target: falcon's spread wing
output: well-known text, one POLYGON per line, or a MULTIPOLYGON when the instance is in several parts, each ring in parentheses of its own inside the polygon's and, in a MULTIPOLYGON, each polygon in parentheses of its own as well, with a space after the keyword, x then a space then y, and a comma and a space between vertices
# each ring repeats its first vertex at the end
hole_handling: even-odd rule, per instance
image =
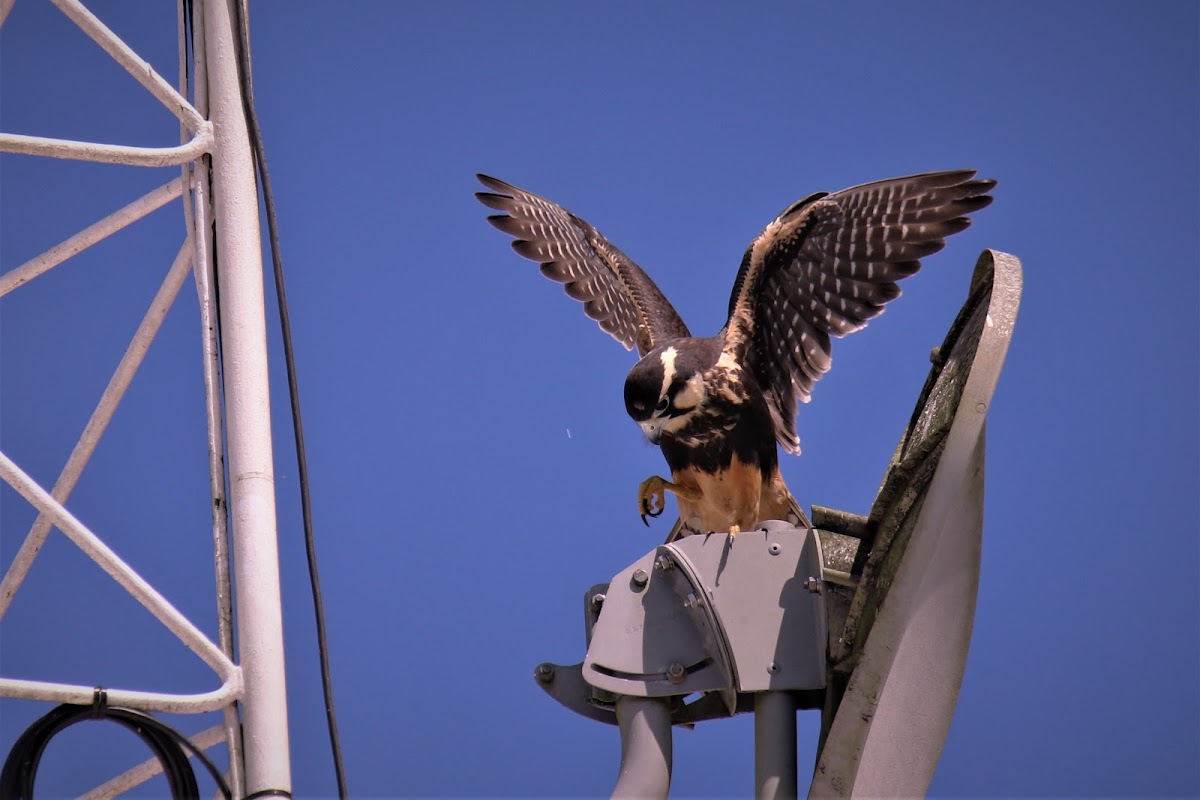
POLYGON ((800 452, 795 423, 798 402, 808 402, 815 382, 831 367, 830 335, 841 336, 859 330, 901 292, 896 282, 918 271, 921 258, 943 249, 946 237, 969 227, 968 214, 990 205, 993 180, 973 180, 974 170, 922 174, 866 184, 831 194, 815 194, 790 206, 753 241, 745 253, 732 293, 725 348, 751 368, 767 399, 779 443, 790 452, 800 452))
POLYGON ((563 283, 565 292, 571 297, 584 303, 584 312, 629 350, 636 344, 642 356, 662 342, 691 335, 679 315, 644 271, 585 221, 558 205, 505 182, 480 174, 477 179, 492 192, 477 192, 476 196, 485 206, 505 213, 487 217, 493 226, 514 237, 513 248, 519 254, 541 264, 542 273, 553 280, 563 283))

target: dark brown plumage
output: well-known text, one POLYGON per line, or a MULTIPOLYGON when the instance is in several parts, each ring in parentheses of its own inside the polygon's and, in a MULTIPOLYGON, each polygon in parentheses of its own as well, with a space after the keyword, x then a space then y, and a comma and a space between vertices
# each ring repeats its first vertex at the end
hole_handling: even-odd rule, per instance
POLYGON ((585 221, 554 203, 507 183, 481 174, 476 178, 495 193, 477 192, 476 197, 486 206, 506 213, 487 217, 489 222, 502 231, 514 237, 513 248, 518 254, 541 264, 541 271, 546 277, 561 283, 569 296, 584 303, 584 312, 629 350, 636 344, 640 355, 645 355, 656 342, 689 336, 689 331, 672 306, 645 272, 585 221))
POLYGON ((897 282, 919 270, 921 258, 943 249, 946 237, 967 228, 970 214, 989 205, 994 181, 975 179, 973 170, 921 174, 861 185, 830 194, 816 193, 788 207, 749 244, 735 279, 726 324, 713 338, 696 339, 646 273, 585 221, 552 202, 491 177, 477 176, 490 191, 476 193, 485 206, 504 213, 488 217, 492 224, 515 238, 512 246, 520 254, 542 264, 542 273, 564 284, 567 294, 584 303, 584 312, 628 349, 636 345, 641 358, 626 378, 626 407, 651 441, 661 445, 675 482, 651 477, 638 490, 642 515, 661 513, 665 489, 678 495, 683 523, 693 530, 740 530, 765 519, 799 515, 799 508, 778 475, 776 441, 792 454, 800 451, 795 424, 798 402, 808 402, 815 383, 831 366, 831 337, 858 331, 900 293, 897 282))

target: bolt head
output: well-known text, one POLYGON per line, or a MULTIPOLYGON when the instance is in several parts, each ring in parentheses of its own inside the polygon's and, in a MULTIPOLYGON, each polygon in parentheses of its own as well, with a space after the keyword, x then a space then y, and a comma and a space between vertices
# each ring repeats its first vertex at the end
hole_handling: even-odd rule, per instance
POLYGON ((817 594, 821 593, 821 581, 814 577, 810 576, 804 583, 805 588, 809 591, 817 594))
POLYGON ((642 569, 638 569, 633 574, 631 580, 634 588, 639 591, 643 589, 647 586, 649 578, 646 572, 642 569))
POLYGON ((591 603, 593 610, 599 611, 604 603, 606 596, 602 593, 594 593, 591 598, 591 603))
POLYGON ((772 555, 779 555, 782 550, 780 544, 776 543, 771 543, 768 548, 768 552, 772 555))
POLYGON ((672 560, 664 554, 665 555, 659 555, 655 560, 655 568, 662 570, 666 570, 671 569, 674 565, 672 560))
POLYGON ((683 665, 676 662, 669 665, 667 672, 667 676, 671 683, 676 684, 682 683, 686 678, 686 670, 683 665))
POLYGON ((780 670, 780 666, 775 662, 770 662, 767 667, 768 672, 772 674, 777 674, 780 670))
POLYGON ((554 666, 548 663, 542 663, 535 669, 535 678, 542 683, 548 683, 552 682, 555 676, 555 671, 554 666))

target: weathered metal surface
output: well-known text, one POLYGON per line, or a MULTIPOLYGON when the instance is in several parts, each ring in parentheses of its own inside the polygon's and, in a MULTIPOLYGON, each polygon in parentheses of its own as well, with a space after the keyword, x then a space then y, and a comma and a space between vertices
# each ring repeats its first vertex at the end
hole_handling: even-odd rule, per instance
POLYGON ((986 250, 976 267, 969 299, 940 349, 910 425, 902 439, 870 515, 873 539, 864 542, 854 567, 862 573, 841 635, 831 648, 833 667, 823 715, 821 750, 810 796, 918 796, 927 792, 950 725, 969 650, 978 584, 983 522, 983 464, 986 415, 1011 336, 1021 289, 1020 262, 1013 257, 986 250))

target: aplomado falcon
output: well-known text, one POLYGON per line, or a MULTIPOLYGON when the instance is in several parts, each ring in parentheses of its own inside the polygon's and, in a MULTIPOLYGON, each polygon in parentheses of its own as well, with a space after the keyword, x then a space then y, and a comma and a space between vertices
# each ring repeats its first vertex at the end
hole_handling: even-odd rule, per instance
POLYGON ((475 193, 483 204, 502 213, 487 217, 493 226, 512 236, 515 252, 540 264, 543 275, 564 284, 565 293, 584 304, 584 312, 628 349, 637 346, 640 359, 625 378, 625 408, 651 442, 660 446, 671 472, 671 481, 653 475, 638 486, 638 507, 643 521, 664 511, 666 490, 677 496, 683 533, 747 530, 766 518, 808 523, 779 473, 777 443, 793 455, 801 452, 796 427, 797 402, 809 402, 814 383, 831 367, 830 337, 858 331, 901 292, 896 282, 919 271, 920 259, 942 249, 948 236, 969 227, 968 215, 990 204, 994 180, 975 179, 973 169, 922 174, 865 184, 833 193, 817 192, 789 206, 749 244, 735 279, 725 325, 713 338, 692 337, 683 320, 646 273, 591 225, 555 203, 492 177, 476 176, 491 191, 475 193))

